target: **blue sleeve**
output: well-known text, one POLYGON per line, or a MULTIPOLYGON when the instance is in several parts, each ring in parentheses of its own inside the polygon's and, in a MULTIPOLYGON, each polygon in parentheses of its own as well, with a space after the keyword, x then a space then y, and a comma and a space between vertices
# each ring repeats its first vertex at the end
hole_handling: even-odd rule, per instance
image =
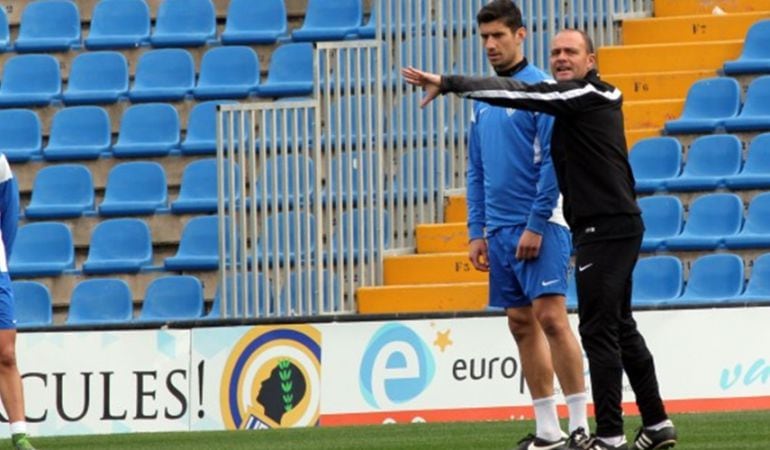
POLYGON ((467 224, 469 233, 469 240, 484 238, 485 216, 485 201, 483 165, 480 152, 480 146, 478 134, 477 109, 477 104, 474 102, 473 113, 469 131, 467 176, 466 181, 466 198, 468 213, 468 220, 467 224))
POLYGON ((6 259, 9 260, 17 232, 19 209, 19 194, 17 182, 14 177, 0 183, 0 230, 2 233, 2 239, 6 254, 6 259))
POLYGON ((558 202, 559 192, 558 183, 556 178, 550 151, 551 136, 554 119, 552 116, 541 113, 533 113, 537 128, 537 138, 539 142, 541 151, 541 157, 540 172, 537 187, 537 194, 530 213, 527 224, 527 229, 541 235, 558 202))

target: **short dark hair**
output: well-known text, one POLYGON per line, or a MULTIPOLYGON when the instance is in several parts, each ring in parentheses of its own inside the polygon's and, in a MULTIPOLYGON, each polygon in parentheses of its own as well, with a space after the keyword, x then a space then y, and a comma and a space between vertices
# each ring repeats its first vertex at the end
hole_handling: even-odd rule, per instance
POLYGON ((487 23, 499 20, 514 32, 523 26, 522 15, 520 10, 516 4, 511 0, 492 0, 481 8, 476 16, 478 24, 487 23))
POLYGON ((574 32, 579 34, 583 38, 588 55, 589 54, 593 54, 595 51, 593 42, 591 37, 583 30, 578 29, 574 28, 564 28, 558 32, 574 32))

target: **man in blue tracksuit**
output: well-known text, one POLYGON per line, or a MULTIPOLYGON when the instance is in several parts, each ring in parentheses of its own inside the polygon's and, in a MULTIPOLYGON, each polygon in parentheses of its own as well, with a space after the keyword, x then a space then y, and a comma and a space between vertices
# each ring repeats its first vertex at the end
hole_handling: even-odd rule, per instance
POLYGON ((0 154, 0 312, 0 396, 10 424, 14 448, 20 450, 35 450, 27 439, 22 384, 15 357, 16 328, 14 298, 7 263, 9 259, 17 229, 19 210, 19 195, 18 188, 5 155, 0 154))
MULTIPOLYGON (((581 351, 567 319, 565 297, 570 250, 570 235, 562 212, 558 186, 550 154, 550 143, 553 118, 544 114, 491 106, 477 101, 474 106, 469 138, 469 159, 467 175, 467 191, 469 242, 469 259, 476 269, 490 272, 490 306, 506 309, 509 327, 518 346, 524 375, 533 399, 537 432, 523 439, 518 448, 532 450, 541 449, 548 450, 566 448, 566 438, 559 425, 554 394, 554 371, 558 377, 570 412, 569 430, 587 429, 585 386, 581 351)), ((547 75, 527 62, 522 53, 522 43, 526 35, 518 7, 510 0, 494 0, 482 8, 477 15, 480 33, 488 59, 499 75, 533 83, 547 79, 547 75)))

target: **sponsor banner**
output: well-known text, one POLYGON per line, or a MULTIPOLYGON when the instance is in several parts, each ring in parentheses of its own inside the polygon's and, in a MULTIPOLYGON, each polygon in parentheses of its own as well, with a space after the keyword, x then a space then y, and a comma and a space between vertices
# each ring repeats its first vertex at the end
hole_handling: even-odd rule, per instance
MULTIPOLYGON (((139 330, 133 331, 30 333, 19 333, 17 339, 17 357, 23 380, 28 427, 32 436, 164 431, 180 431, 189 429, 189 330, 139 330)), ((3 410, 0 420, 7 423, 7 415, 3 410)), ((8 426, 0 427, 2 433, 8 433, 8 426)))

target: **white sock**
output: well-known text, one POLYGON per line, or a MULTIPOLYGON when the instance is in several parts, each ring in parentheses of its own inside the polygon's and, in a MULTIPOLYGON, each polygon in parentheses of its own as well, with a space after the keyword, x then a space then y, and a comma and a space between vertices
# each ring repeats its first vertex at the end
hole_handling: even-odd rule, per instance
POLYGON ((623 435, 619 435, 621 436, 609 437, 597 437, 598 439, 607 444, 613 446, 618 446, 627 442, 625 436, 623 435))
POLYGON ((651 426, 645 427, 645 428, 650 430, 653 431, 657 431, 664 428, 673 426, 673 422, 668 419, 651 426))
POLYGON ((556 441, 562 438, 562 433, 558 418, 555 397, 551 396, 533 400, 536 423, 536 436, 549 441, 556 441))
POLYGON ((24 421, 18 421, 10 424, 10 430, 12 435, 22 433, 26 433, 26 422, 24 421))
POLYGON ((565 399, 569 413, 569 426, 568 428, 570 433, 581 427, 588 435, 589 431, 587 416, 587 397, 586 393, 579 393, 566 396, 565 399))

